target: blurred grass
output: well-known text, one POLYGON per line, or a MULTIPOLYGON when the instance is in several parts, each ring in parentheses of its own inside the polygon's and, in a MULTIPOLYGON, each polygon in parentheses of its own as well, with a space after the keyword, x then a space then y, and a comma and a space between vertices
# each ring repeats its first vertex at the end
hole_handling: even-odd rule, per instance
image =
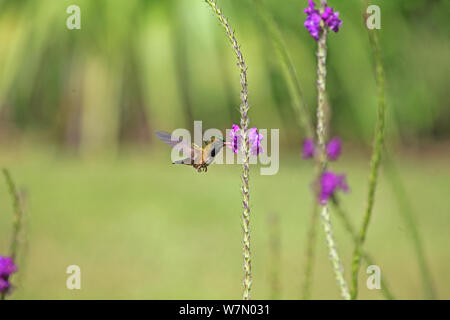
MULTIPOLYGON (((202 0, 96 0, 41 0, 38 5, 35 1, 2 0, 0 4, 0 105, 1 142, 7 136, 31 131, 49 140, 76 150, 83 154, 109 152, 123 143, 150 143, 152 127, 190 127, 193 119, 201 119, 210 127, 225 128, 238 119, 239 82, 233 59, 219 27, 202 0), (82 30, 69 31, 66 27, 66 7, 75 3, 81 7, 82 30)), ((447 0, 378 0, 382 13, 382 28, 379 32, 386 66, 387 100, 390 106, 389 117, 396 126, 390 127, 388 138, 395 132, 404 141, 416 143, 418 138, 433 139, 449 137, 447 81, 450 25, 447 14, 450 4, 447 0)), ((361 6, 353 1, 329 1, 339 10, 344 21, 342 30, 329 38, 328 87, 330 102, 333 107, 332 128, 346 139, 366 143, 372 141, 376 104, 376 90, 372 75, 372 60, 366 33, 361 17, 361 6)), ((249 64, 250 103, 257 110, 252 115, 252 122, 259 127, 283 127, 288 138, 299 140, 302 134, 297 130, 286 83, 282 78, 276 51, 268 34, 262 27, 252 0, 219 1, 242 42, 242 48, 249 64)), ((315 44, 303 26, 306 1, 284 0, 282 6, 277 0, 266 0, 267 6, 278 25, 296 69, 310 112, 315 106, 315 44)))
MULTIPOLYGON (((231 299, 240 297, 242 272, 239 184, 239 166, 212 166, 207 174, 199 174, 190 168, 171 166, 167 152, 128 152, 117 158, 98 158, 94 160, 76 160, 42 147, 19 151, 2 150, 2 164, 10 169, 18 185, 25 187, 29 195, 28 216, 29 254, 20 286, 12 298, 71 298, 231 299), (65 287, 67 265, 78 264, 82 271, 82 291, 69 291, 65 287)), ((304 247, 311 203, 309 187, 312 176, 311 164, 282 153, 280 171, 276 176, 260 176, 252 166, 252 230, 254 269, 254 299, 270 298, 270 260, 267 215, 276 211, 280 216, 282 270, 281 275, 281 299, 296 299, 300 297, 304 262, 304 247)), ((414 207, 424 241, 430 266, 440 298, 450 298, 450 254, 448 249, 450 218, 450 202, 444 191, 450 189, 450 168, 444 158, 429 157, 401 157, 401 171, 414 207)), ((424 297, 414 254, 388 185, 382 174, 374 211, 374 218, 367 240, 367 248, 373 255, 398 298, 418 299, 424 297)), ((360 221, 364 206, 368 159, 362 153, 346 153, 335 169, 347 173, 352 192, 340 198, 354 223, 360 221)), ((330 267, 322 235, 320 231, 313 294, 313 298, 339 298, 330 267)), ((0 185, 0 252, 7 250, 12 216, 6 185, 0 185)), ((334 218, 337 238, 348 276, 353 245, 338 220, 334 218)), ((382 296, 365 288, 366 274, 361 272, 361 298, 378 299, 382 296)))

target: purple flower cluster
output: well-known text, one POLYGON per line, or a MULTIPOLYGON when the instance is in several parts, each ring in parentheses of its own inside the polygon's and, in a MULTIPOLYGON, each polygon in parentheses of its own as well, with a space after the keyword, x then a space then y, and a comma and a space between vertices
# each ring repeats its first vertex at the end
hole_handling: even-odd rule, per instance
POLYGON ((330 197, 332 197, 337 190, 339 189, 345 192, 349 192, 349 188, 347 184, 345 175, 338 175, 330 171, 324 171, 320 178, 320 187, 321 187, 319 195, 319 202, 321 205, 325 205, 330 197))
POLYGON ((324 13, 322 14, 322 18, 325 23, 325 25, 335 32, 338 32, 340 27, 342 24, 342 20, 339 19, 339 12, 334 12, 334 8, 326 7, 324 13))
POLYGON ((309 0, 309 6, 303 12, 307 14, 307 18, 304 24, 305 27, 314 39, 317 41, 319 40, 321 28, 320 23, 322 19, 320 13, 318 9, 315 9, 315 3, 311 0, 309 0))
POLYGON ((315 148, 314 143, 312 139, 305 139, 303 143, 303 147, 302 156, 304 159, 312 158, 314 156, 315 148))
POLYGON ((335 137, 327 144, 326 148, 326 152, 329 159, 333 161, 336 161, 340 155, 341 151, 341 141, 339 137, 335 137))
MULTIPOLYGON (((259 133, 257 128, 255 126, 249 130, 248 134, 250 146, 250 150, 251 154, 256 155, 264 152, 263 147, 262 149, 261 142, 264 136, 260 133, 259 133)), ((238 153, 241 147, 242 141, 241 130, 239 126, 233 123, 229 136, 230 140, 227 144, 233 151, 234 153, 238 153)))
MULTIPOLYGON (((326 146, 326 153, 328 158, 333 161, 337 160, 339 158, 341 151, 341 139, 338 137, 334 137, 326 146)), ((305 159, 311 158, 314 156, 315 150, 315 146, 313 140, 308 138, 304 140, 303 144, 302 157, 305 159)))
POLYGON ((0 293, 6 293, 10 290, 11 286, 11 283, 9 282, 9 278, 12 273, 16 272, 18 268, 17 267, 14 263, 12 259, 13 258, 0 256, 0 293))
POLYGON ((335 32, 339 32, 339 28, 342 24, 342 20, 339 19, 339 12, 334 12, 333 8, 327 6, 322 14, 321 14, 319 10, 315 8, 315 4, 313 0, 309 0, 308 6, 304 11, 305 14, 307 14, 307 18, 304 24, 305 27, 314 39, 318 41, 324 25, 327 28, 329 28, 335 32), (321 24, 323 20, 323 26, 321 24))
MULTIPOLYGON (((318 200, 321 205, 325 205, 328 201, 328 199, 334 195, 337 190, 341 190, 345 192, 349 192, 349 188, 347 184, 345 175, 340 175, 336 174, 331 171, 324 171, 319 179, 319 185, 320 189, 319 196, 318 200)), ((339 157, 341 153, 341 140, 339 137, 335 137, 330 140, 326 146, 326 154, 328 159, 332 161, 336 161, 339 157)), ((315 151, 315 147, 313 139, 305 139, 303 143, 302 157, 306 159, 314 157, 315 151)))
POLYGON ((239 148, 240 150, 241 141, 240 128, 238 125, 234 124, 233 124, 229 135, 230 139, 230 141, 228 144, 228 146, 235 152, 233 153, 238 153, 239 148))

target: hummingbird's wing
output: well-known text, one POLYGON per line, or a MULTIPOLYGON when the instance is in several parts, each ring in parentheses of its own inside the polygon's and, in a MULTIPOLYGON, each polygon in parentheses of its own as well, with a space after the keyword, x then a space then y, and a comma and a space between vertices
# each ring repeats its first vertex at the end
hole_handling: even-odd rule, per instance
MULTIPOLYGON (((188 157, 188 159, 194 160, 199 158, 202 154, 202 149, 194 144, 190 144, 186 142, 181 138, 172 137, 172 135, 168 133, 160 131, 155 131, 158 138, 170 146, 182 152, 184 156, 188 157)), ((187 159, 182 160, 186 161, 187 159)))

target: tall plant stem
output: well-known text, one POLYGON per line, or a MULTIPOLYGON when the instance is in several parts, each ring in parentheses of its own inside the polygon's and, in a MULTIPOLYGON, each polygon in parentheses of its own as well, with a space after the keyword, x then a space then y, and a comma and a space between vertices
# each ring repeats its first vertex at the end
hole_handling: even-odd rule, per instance
MULTIPOLYGON (((326 121, 325 117, 326 107, 326 68, 327 48, 326 43, 328 30, 324 25, 318 43, 317 57, 318 61, 317 74, 318 104, 317 109, 317 133, 318 147, 319 151, 317 157, 319 164, 320 173, 326 168, 327 163, 325 149, 326 129, 326 121)), ((332 263, 334 273, 343 298, 347 300, 350 299, 350 296, 347 284, 344 277, 343 267, 338 254, 336 243, 334 239, 329 211, 326 204, 321 207, 321 218, 326 238, 330 259, 332 263)), ((327 0, 321 0, 321 6, 320 10, 322 14, 327 6, 327 0)))
MULTIPOLYGON (((435 299, 437 298, 431 274, 426 260, 426 256, 423 244, 414 216, 412 207, 407 195, 395 162, 386 149, 385 151, 384 161, 385 167, 385 171, 387 175, 387 179, 392 186, 392 190, 398 203, 400 213, 411 236, 422 278, 424 290, 428 299, 435 299)), ((381 84, 384 84, 384 75, 377 35, 375 31, 368 30, 371 43, 375 56, 376 62, 378 62, 378 70, 377 75, 382 78, 381 84)), ((379 88, 379 101, 384 102, 384 87, 379 88)), ((364 10, 369 6, 369 0, 364 0, 363 5, 364 10)))
POLYGON ((327 206, 323 206, 321 209, 321 216, 323 224, 326 237, 326 240, 329 252, 330 260, 331 260, 336 279, 341 292, 341 296, 346 300, 350 300, 350 295, 346 281, 344 277, 343 267, 338 254, 336 243, 334 239, 331 221, 329 211, 327 206))
POLYGON ((248 90, 247 67, 234 32, 231 28, 226 17, 223 14, 221 10, 213 0, 204 0, 211 8, 222 26, 225 30, 226 35, 230 42, 237 59, 237 64, 240 71, 241 95, 240 93, 241 101, 240 110, 241 118, 240 123, 242 134, 242 139, 243 167, 241 179, 242 183, 241 188, 243 199, 242 203, 243 205, 242 222, 243 234, 243 254, 244 260, 243 299, 249 301, 252 282, 251 256, 250 245, 250 231, 249 227, 250 221, 250 211, 249 200, 250 196, 249 181, 249 152, 250 154, 248 131, 249 122, 248 113, 249 108, 248 99, 248 90))
MULTIPOLYGON (((14 262, 16 260, 18 248, 20 231, 21 225, 22 216, 23 216, 18 192, 9 172, 6 168, 2 170, 12 201, 14 214, 13 225, 11 240, 10 244, 9 255, 14 262)), ((1 300, 5 299, 6 295, 5 293, 2 293, 1 300)))
MULTIPOLYGON (((317 129, 316 133, 318 142, 318 146, 319 152, 317 157, 320 164, 320 171, 323 171, 325 169, 327 162, 325 150, 325 141, 327 133, 326 130, 325 114, 326 92, 326 68, 327 48, 326 44, 327 34, 327 30, 325 27, 318 41, 317 60, 318 58, 317 75, 318 104, 317 109, 317 129)), ((326 5, 326 1, 322 1, 321 11, 322 13, 326 5)))
MULTIPOLYGON (((336 212, 338 217, 340 217, 344 227, 351 236, 355 244, 358 240, 358 236, 355 229, 351 223, 349 217, 348 219, 347 213, 343 210, 336 197, 333 197, 333 206, 336 212)), ((390 290, 388 285, 384 278, 385 277, 381 277, 381 291, 385 298, 389 300, 395 300, 395 296, 393 294, 390 290)), ((361 254, 363 260, 365 260, 368 265, 376 265, 374 259, 367 252, 363 250, 361 254)))
POLYGON ((358 240, 356 244, 353 256, 352 271, 352 284, 351 295, 352 299, 356 299, 358 291, 358 277, 360 266, 361 253, 366 237, 369 224, 371 219, 375 197, 379 167, 384 144, 385 116, 386 105, 385 98, 385 78, 379 43, 378 36, 375 30, 368 30, 370 43, 371 45, 375 61, 375 75, 377 87, 378 100, 377 117, 377 122, 375 136, 373 146, 373 150, 370 169, 367 200, 366 207, 361 228, 359 233, 358 240))

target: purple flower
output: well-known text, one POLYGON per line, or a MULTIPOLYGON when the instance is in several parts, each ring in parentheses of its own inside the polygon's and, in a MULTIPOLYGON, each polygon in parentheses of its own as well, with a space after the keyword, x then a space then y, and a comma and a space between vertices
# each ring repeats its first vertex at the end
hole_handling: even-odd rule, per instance
POLYGON ((313 140, 309 138, 304 140, 303 145, 302 156, 305 160, 306 159, 313 157, 314 155, 315 148, 313 140))
POLYGON ((9 281, 6 280, 2 278, 0 278, 0 293, 4 293, 8 292, 11 286, 9 282, 9 281))
POLYGON ((337 160, 340 155, 341 151, 341 140, 339 137, 335 137, 330 141, 326 147, 326 152, 329 159, 335 161, 333 160, 337 160))
POLYGON ((330 171, 324 171, 320 178, 320 187, 319 202, 321 205, 325 205, 330 197, 334 195, 335 191, 339 189, 345 192, 350 191, 347 184, 345 175, 337 175, 330 171))
POLYGON ((339 28, 342 24, 342 20, 339 19, 339 12, 334 12, 334 8, 326 7, 325 10, 322 15, 322 18, 325 23, 329 28, 335 32, 339 32, 339 28))
POLYGON ((254 127, 249 130, 249 132, 250 152, 254 155, 258 155, 259 153, 263 153, 264 151, 261 145, 261 140, 263 139, 263 135, 259 133, 257 128, 255 127, 254 127))
MULTIPOLYGON (((254 127, 249 130, 248 135, 250 148, 250 152, 254 155, 258 155, 259 153, 263 153, 264 151, 261 145, 261 142, 263 138, 263 134, 259 133, 257 128, 254 127)), ((240 149, 242 141, 241 130, 238 125, 233 124, 229 136, 231 141, 226 143, 234 152, 234 153, 238 153, 240 149)))
POLYGON ((309 15, 313 13, 318 13, 318 11, 319 10, 315 9, 315 4, 313 0, 308 0, 308 7, 304 10, 304 14, 305 13, 309 15))
POLYGON ((311 0, 309 0, 309 6, 303 12, 307 14, 307 18, 304 24, 305 27, 313 38, 317 41, 318 41, 320 34, 321 28, 320 24, 321 20, 321 16, 320 15, 319 10, 315 9, 315 3, 311 0))
POLYGON ((313 0, 308 0, 308 7, 304 11, 305 14, 307 14, 307 18, 304 24, 305 27, 313 38, 318 42, 322 30, 321 21, 323 21, 323 25, 328 28, 332 29, 334 32, 338 32, 339 28, 342 24, 342 20, 339 19, 339 12, 334 12, 333 8, 327 6, 321 15, 319 10, 315 8, 315 4, 313 0))
POLYGON ((234 153, 238 153, 239 149, 240 149, 241 143, 240 127, 237 125, 233 124, 232 126, 232 130, 231 130, 229 135, 230 139, 230 141, 228 145, 233 151, 234 153))
POLYGON ((9 277, 12 273, 16 272, 18 268, 17 267, 14 263, 12 259, 13 258, 0 256, 0 277, 5 278, 5 277, 9 277))
POLYGON ((11 274, 17 271, 17 267, 14 263, 12 259, 13 258, 0 256, 0 293, 7 293, 11 290, 11 285, 8 279, 11 274))

